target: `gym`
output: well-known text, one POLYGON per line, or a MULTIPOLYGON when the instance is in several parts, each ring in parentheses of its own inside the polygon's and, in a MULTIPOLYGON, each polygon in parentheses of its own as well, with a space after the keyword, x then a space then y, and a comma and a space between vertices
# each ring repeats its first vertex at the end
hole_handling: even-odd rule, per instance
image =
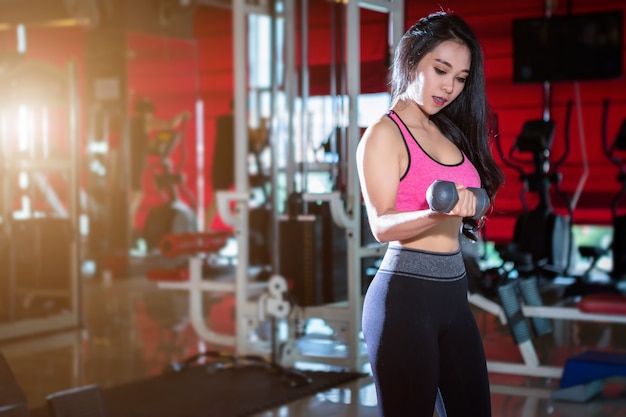
MULTIPOLYGON (((484 342, 494 417, 626 416, 626 136, 625 3, 621 0, 514 1, 425 0, 0 0, 0 417, 220 416, 283 417, 378 417, 377 398, 361 328, 362 300, 387 248, 371 235, 355 166, 355 149, 366 128, 388 109, 391 54, 405 30, 419 18, 442 8, 453 10, 471 25, 483 48, 487 94, 491 107, 492 151, 506 178, 476 242, 460 237, 469 283, 468 298, 484 342)), ((454 193, 441 183, 431 189, 432 210, 446 211, 454 193)))

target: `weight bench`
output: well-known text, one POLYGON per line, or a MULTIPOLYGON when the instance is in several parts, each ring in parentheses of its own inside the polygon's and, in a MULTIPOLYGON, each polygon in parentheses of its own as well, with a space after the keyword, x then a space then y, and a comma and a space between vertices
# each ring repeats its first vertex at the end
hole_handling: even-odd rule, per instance
MULTIPOLYGON (((203 254, 214 253, 224 247, 231 236, 230 232, 218 232, 170 234, 164 236, 159 243, 159 248, 164 257, 172 258, 186 256, 188 260, 187 265, 182 267, 169 267, 154 268, 146 272, 148 279, 157 283, 158 288, 168 290, 187 291, 189 295, 189 312, 191 324, 198 335, 204 340, 210 343, 228 347, 234 347, 236 340, 228 323, 218 323, 219 318, 228 317, 233 308, 237 286, 235 280, 213 279, 207 279, 204 269, 205 260, 203 254), (217 313, 206 322, 206 313, 204 309, 204 293, 217 294, 221 299, 217 313)), ((267 282, 249 283, 248 290, 250 294, 259 293, 267 289, 267 282)))
POLYGON ((192 255, 202 253, 215 253, 224 247, 231 236, 231 233, 226 231, 211 231, 213 232, 168 234, 164 236, 159 242, 160 253, 165 257, 170 258, 192 255))
POLYGON ((595 294, 590 294, 582 297, 578 303, 578 309, 583 312, 588 313, 622 315, 626 315, 626 295, 607 293, 606 294, 599 293, 595 294))
MULTIPOLYGON (((208 254, 217 252, 225 246, 231 234, 224 231, 218 231, 216 232, 192 233, 168 234, 162 237, 159 242, 159 248, 161 255, 167 258, 175 258, 183 256, 192 256, 203 253, 208 254)), ((181 267, 159 267, 149 269, 146 274, 149 281, 162 282, 178 282, 189 281, 190 277, 189 266, 185 265, 181 267)))
MULTIPOLYGON (((567 360, 560 381, 560 388, 551 394, 551 399, 575 402, 586 402, 603 391, 605 379, 618 376, 626 376, 626 353, 622 353, 606 351, 592 351, 586 351, 567 360)), ((578 303, 578 309, 583 312, 593 314, 608 314, 626 316, 626 295, 614 294, 591 294, 582 297, 578 303)))

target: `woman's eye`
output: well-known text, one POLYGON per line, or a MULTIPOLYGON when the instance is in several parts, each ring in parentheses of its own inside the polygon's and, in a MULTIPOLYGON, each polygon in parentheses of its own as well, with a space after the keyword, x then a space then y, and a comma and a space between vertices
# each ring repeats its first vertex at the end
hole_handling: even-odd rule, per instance
POLYGON ((466 78, 461 77, 457 77, 457 81, 460 83, 464 83, 466 82, 466 78))
POLYGON ((446 73, 445 71, 439 68, 435 68, 437 67, 434 68, 436 73, 440 75, 442 75, 446 73))

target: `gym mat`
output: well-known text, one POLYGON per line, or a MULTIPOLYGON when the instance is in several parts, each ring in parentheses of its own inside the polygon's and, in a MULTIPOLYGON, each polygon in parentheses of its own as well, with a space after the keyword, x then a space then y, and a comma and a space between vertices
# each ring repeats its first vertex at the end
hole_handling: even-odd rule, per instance
MULTIPOLYGON (((209 365, 196 365, 177 372, 172 372, 103 390, 103 395, 108 417, 245 417, 265 411, 337 386, 365 376, 364 374, 351 372, 301 371, 299 376, 286 373, 278 373, 261 366, 246 366, 217 369, 209 365), (303 382, 302 377, 308 380, 303 382)), ((31 410, 31 417, 51 417, 46 406, 31 410)))

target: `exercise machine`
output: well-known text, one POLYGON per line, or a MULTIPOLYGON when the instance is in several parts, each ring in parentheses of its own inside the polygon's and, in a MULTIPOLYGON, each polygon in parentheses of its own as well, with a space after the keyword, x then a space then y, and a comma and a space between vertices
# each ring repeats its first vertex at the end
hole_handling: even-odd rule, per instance
POLYGON ((156 157, 159 164, 151 169, 155 183, 164 201, 150 210, 146 219, 143 235, 149 252, 158 248, 161 238, 170 233, 188 233, 197 231, 197 220, 194 210, 181 199, 181 191, 192 205, 195 205, 195 199, 184 183, 185 179, 182 172, 186 159, 186 154, 184 142, 181 146, 181 159, 174 169, 171 156, 177 145, 183 141, 186 125, 186 120, 179 129, 172 129, 156 132, 150 143, 149 152, 149 157, 156 157))
MULTIPOLYGON (((570 199, 559 187, 561 176, 559 172, 561 166, 567 159, 570 149, 569 130, 571 111, 573 103, 569 102, 566 111, 565 137, 563 154, 555 163, 551 154, 556 128, 555 122, 551 120, 531 120, 526 122, 506 157, 499 139, 497 116, 492 118, 496 148, 503 162, 517 172, 522 186, 519 193, 522 209, 522 213, 517 217, 511 242, 506 244, 496 244, 495 249, 502 260, 501 264, 484 270, 480 264, 481 259, 475 247, 468 251, 469 245, 463 245, 464 258, 472 292, 477 292, 493 299, 498 298, 498 287, 513 277, 525 278, 536 277, 540 282, 546 279, 551 279, 568 273, 572 251, 572 237, 571 226, 573 211, 570 199), (550 197, 553 189, 565 203, 566 214, 559 214, 555 210, 550 197), (535 197, 536 203, 532 208, 529 202, 531 196, 535 197)), ((479 236, 480 243, 484 244, 479 236)))
MULTIPOLYGON (((362 239, 362 203, 356 173, 351 169, 342 170, 346 177, 345 188, 324 192, 308 187, 292 188, 294 182, 305 179, 309 169, 316 169, 307 151, 306 141, 310 134, 308 112, 298 113, 300 109, 307 109, 307 59, 299 63, 302 73, 298 75, 294 40, 300 35, 304 46, 308 32, 306 21, 300 29, 296 27, 298 9, 303 3, 292 1, 285 2, 280 19, 284 19, 284 28, 271 34, 277 38, 283 36, 285 53, 272 55, 284 69, 284 79, 275 79, 267 101, 257 95, 262 89, 250 89, 250 78, 246 68, 257 68, 258 64, 249 65, 245 50, 246 28, 250 27, 248 20, 260 8, 238 0, 233 3, 234 41, 235 189, 217 193, 218 212, 226 224, 232 227, 237 250, 234 282, 205 279, 202 275, 202 255, 189 256, 188 280, 181 282, 158 281, 159 288, 190 291, 191 309, 197 309, 197 332, 205 339, 219 339, 220 345, 233 348, 237 355, 258 354, 268 355, 273 363, 288 367, 297 361, 315 362, 362 371, 367 361, 361 335, 361 307, 362 303, 361 272, 363 259, 381 256, 385 249, 379 245, 366 246, 362 239), (343 240, 345 272, 339 272, 347 286, 340 302, 315 301, 304 307, 295 304, 286 278, 280 270, 280 257, 289 257, 314 241, 299 240, 282 253, 279 249, 281 243, 291 244, 277 233, 285 199, 294 193, 298 194, 303 206, 311 209, 309 213, 325 218, 317 224, 331 223, 343 240), (271 216, 269 224, 272 228, 271 251, 272 274, 268 280, 254 280, 250 259, 251 203, 246 115, 251 114, 249 107, 257 101, 261 103, 270 102, 271 184, 269 207, 271 216), (233 296, 235 329, 232 335, 217 334, 215 327, 203 322, 202 293, 229 293, 233 296), (333 341, 341 344, 341 355, 318 355, 310 349, 302 349, 302 328, 315 319, 323 320, 334 330, 333 341), (249 337, 250 332, 267 319, 273 324, 272 339, 269 346, 249 337), (303 90, 296 90, 301 79, 303 90), (303 170, 295 169, 298 163, 303 170)), ((344 4, 329 3, 335 13, 345 13, 345 19, 337 19, 336 30, 345 37, 331 41, 331 49, 340 45, 346 50, 346 71, 332 71, 336 75, 346 73, 352 75, 334 84, 346 87, 340 92, 332 91, 345 106, 335 108, 334 114, 344 114, 346 119, 332 125, 346 126, 346 155, 353 155, 359 135, 357 102, 360 89, 358 33, 360 8, 368 6, 367 2, 357 1, 344 4)), ((383 19, 389 21, 392 43, 399 41, 403 31, 403 1, 388 1, 379 5, 385 12, 383 19)), ((348 165, 349 157, 339 163, 348 165)), ((273 17, 274 11, 262 10, 273 17)), ((312 342, 305 347, 312 348, 312 342)))
POLYGON ((559 187, 561 176, 559 171, 569 154, 569 128, 572 105, 571 100, 567 107, 565 130, 565 148, 562 156, 552 164, 551 149, 554 141, 555 129, 555 122, 551 120, 530 120, 525 123, 520 134, 506 157, 498 140, 496 140, 496 147, 504 163, 518 172, 523 185, 520 195, 523 211, 517 218, 511 244, 497 246, 501 258, 506 262, 513 262, 515 269, 522 273, 536 275, 542 278, 551 279, 569 272, 573 244, 571 230, 573 211, 570 199, 559 187), (549 194, 553 188, 563 200, 568 213, 562 214, 556 213, 549 194), (526 201, 527 193, 533 193, 539 198, 536 206, 531 209, 526 201), (531 163, 534 169, 529 173, 525 167, 531 163), (517 154, 532 155, 532 161, 517 154))
POLYGON ((621 188, 612 200, 611 209, 613 225, 613 241, 610 248, 612 253, 613 264, 613 268, 610 275, 613 282, 617 282, 626 278, 626 211, 620 209, 620 204, 626 195, 626 119, 622 120, 621 127, 612 144, 609 144, 607 129, 607 125, 609 113, 609 100, 604 100, 603 112, 602 135, 604 153, 607 157, 618 169, 617 181, 621 184, 621 188))
POLYGON ((613 198, 611 204, 611 215, 613 231, 613 239, 610 245, 606 247, 590 246, 582 246, 578 248, 582 257, 590 259, 590 264, 576 282, 566 289, 565 295, 581 295, 593 292, 621 294, 620 290, 617 286, 618 282, 626 277, 626 245, 625 241, 626 231, 626 213, 620 213, 620 204, 626 193, 626 157, 620 157, 620 152, 626 151, 626 119, 622 121, 621 127, 612 144, 609 143, 607 128, 610 102, 607 98, 603 103, 602 120, 602 141, 603 151, 606 156, 618 169, 617 181, 621 184, 620 189, 613 198), (605 256, 612 256, 612 271, 607 271, 609 282, 591 283, 591 274, 597 267, 598 261, 605 256))

